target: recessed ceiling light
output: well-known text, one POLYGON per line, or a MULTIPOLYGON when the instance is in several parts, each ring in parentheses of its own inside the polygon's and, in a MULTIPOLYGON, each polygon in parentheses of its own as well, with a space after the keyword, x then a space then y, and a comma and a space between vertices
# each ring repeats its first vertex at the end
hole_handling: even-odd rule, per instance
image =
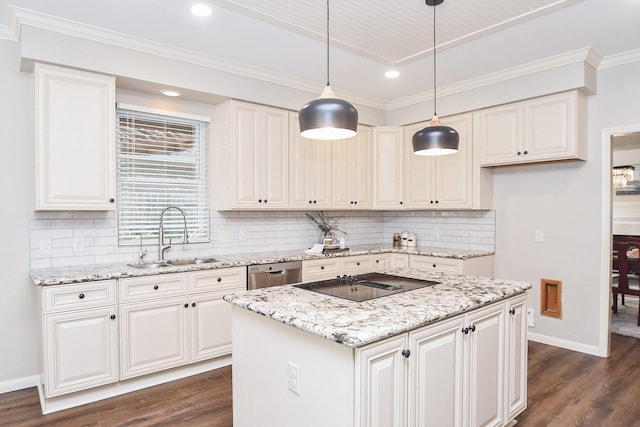
POLYGON ((182 94, 180 91, 172 89, 164 89, 166 90, 162 90, 161 93, 166 96, 173 97, 178 97, 182 95, 182 94))
POLYGON ((393 79, 399 77, 400 74, 399 71, 395 70, 390 70, 385 73, 385 77, 391 79, 393 79))
POLYGON ((197 16, 204 17, 210 16, 212 13, 212 9, 208 4, 202 3, 199 3, 192 5, 191 9, 190 9, 193 14, 197 16))

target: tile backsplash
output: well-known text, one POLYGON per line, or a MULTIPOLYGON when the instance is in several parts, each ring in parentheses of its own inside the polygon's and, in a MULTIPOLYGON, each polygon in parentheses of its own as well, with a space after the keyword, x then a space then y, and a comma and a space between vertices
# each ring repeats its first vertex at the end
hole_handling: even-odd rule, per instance
MULTIPOLYGON (((328 211, 327 215, 338 218, 340 228, 346 232, 347 246, 368 245, 391 245, 393 233, 405 230, 415 233, 419 246, 433 246, 464 249, 494 251, 495 239, 495 211, 328 211)), ((115 212, 32 212, 30 222, 31 267, 35 268, 135 261, 138 257, 139 246, 118 246, 117 220, 115 212)), ((253 253, 304 250, 320 240, 320 231, 301 211, 263 212, 230 212, 212 211, 210 218, 211 241, 207 243, 175 244, 166 254, 167 259, 198 256, 210 256, 239 253, 253 253)), ((144 245, 144 249, 148 252, 147 259, 158 259, 157 245, 144 245)))

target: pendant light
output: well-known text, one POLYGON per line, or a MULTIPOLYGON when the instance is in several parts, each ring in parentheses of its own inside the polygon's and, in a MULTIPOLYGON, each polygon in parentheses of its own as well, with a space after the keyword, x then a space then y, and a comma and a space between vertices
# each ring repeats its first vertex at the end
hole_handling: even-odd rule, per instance
POLYGON ((336 97, 330 85, 329 78, 329 0, 327 0, 327 83, 320 97, 309 102, 302 107, 299 112, 299 123, 302 137, 320 140, 332 140, 343 139, 355 136, 358 122, 358 113, 354 106, 345 100, 336 97))
POLYGON ((459 135, 457 131, 450 127, 442 125, 437 115, 436 104, 437 93, 436 88, 436 33, 435 29, 436 23, 436 6, 442 3, 445 0, 426 0, 426 4, 434 7, 433 12, 433 30, 434 34, 433 65, 434 69, 433 73, 434 77, 434 115, 429 125, 419 130, 413 135, 412 140, 414 154, 419 155, 430 156, 450 154, 457 152, 459 144, 459 135))

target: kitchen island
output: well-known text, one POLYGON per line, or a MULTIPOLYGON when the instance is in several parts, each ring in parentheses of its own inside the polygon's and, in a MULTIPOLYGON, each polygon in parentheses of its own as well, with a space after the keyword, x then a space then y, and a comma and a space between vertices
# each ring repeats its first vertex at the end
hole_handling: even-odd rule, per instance
POLYGON ((389 274, 439 282, 432 286, 357 303, 291 286, 276 287, 227 295, 224 299, 233 305, 232 321, 234 426, 331 426, 504 425, 526 408, 526 292, 531 286, 527 283, 411 269, 395 269, 389 274))

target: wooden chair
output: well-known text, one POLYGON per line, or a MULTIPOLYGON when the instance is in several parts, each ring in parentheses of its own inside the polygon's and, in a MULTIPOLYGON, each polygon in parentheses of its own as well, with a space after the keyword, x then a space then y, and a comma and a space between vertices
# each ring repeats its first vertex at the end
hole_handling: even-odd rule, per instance
MULTIPOLYGON (((616 271, 615 267, 617 267, 617 272, 612 279, 613 312, 617 314, 618 295, 622 295, 622 303, 624 306, 624 295, 632 295, 640 297, 640 282, 637 277, 629 274, 629 261, 627 253, 630 249, 640 247, 640 243, 628 242, 613 242, 614 257, 618 258, 614 260, 614 271, 616 271)), ((639 303, 638 316, 638 326, 640 326, 640 305, 639 303)))

